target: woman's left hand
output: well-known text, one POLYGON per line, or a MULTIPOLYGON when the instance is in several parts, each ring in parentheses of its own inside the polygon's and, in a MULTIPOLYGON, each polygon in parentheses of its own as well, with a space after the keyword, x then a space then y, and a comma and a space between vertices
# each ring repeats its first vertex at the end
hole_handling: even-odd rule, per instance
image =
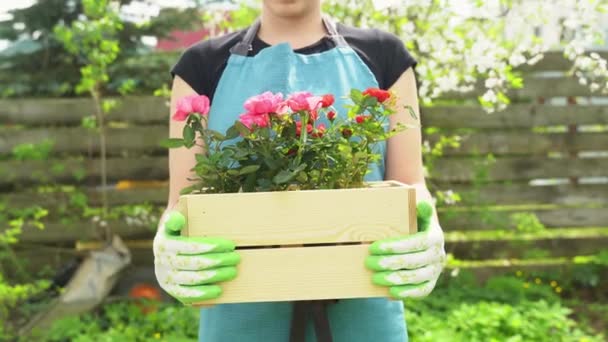
POLYGON ((366 267, 374 271, 373 282, 378 285, 390 287, 390 293, 392 297, 399 299, 411 297, 425 297, 432 291, 443 268, 446 257, 444 246, 444 235, 438 221, 432 217, 433 209, 429 203, 422 202, 417 205, 417 214, 418 232, 407 236, 376 241, 370 247, 370 255, 365 260, 366 267))

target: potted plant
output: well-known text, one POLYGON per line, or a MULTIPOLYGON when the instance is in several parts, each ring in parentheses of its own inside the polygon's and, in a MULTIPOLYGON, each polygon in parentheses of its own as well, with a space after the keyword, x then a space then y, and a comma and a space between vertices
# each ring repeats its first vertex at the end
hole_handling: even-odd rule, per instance
POLYGON ((248 99, 244 105, 246 111, 225 133, 207 129, 208 97, 195 95, 180 99, 173 120, 185 121, 183 137, 165 140, 167 147, 204 146, 205 153, 196 155, 193 185, 182 190, 178 208, 187 220, 182 233, 187 236, 224 237, 234 241, 242 256, 238 278, 226 283, 222 297, 207 303, 301 300, 387 296, 386 289, 373 285, 370 280, 371 273, 362 266, 371 241, 416 232, 416 204, 414 188, 395 181, 364 182, 370 166, 380 161, 378 145, 407 128, 401 123, 388 130, 389 117, 394 114, 395 98, 387 91, 372 88, 362 91, 355 89, 350 92, 351 104, 347 106, 344 117, 337 115, 332 94, 317 96, 307 92, 298 92, 286 96, 267 92, 248 99))

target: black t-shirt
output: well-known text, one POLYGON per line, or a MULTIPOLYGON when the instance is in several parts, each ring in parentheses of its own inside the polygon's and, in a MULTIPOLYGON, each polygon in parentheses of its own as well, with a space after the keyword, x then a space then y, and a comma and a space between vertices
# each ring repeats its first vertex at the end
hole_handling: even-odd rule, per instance
MULTIPOLYGON (((417 62, 405 48, 402 41, 395 35, 376 29, 364 29, 352 27, 338 23, 337 30, 370 69, 375 76, 381 89, 388 90, 409 67, 415 67, 417 62)), ((246 29, 199 42, 187 48, 170 71, 172 76, 178 75, 199 94, 203 94, 212 99, 221 76, 227 64, 231 48, 243 39, 247 29, 246 29)), ((306 47, 295 50, 296 53, 305 54, 311 54, 326 51, 336 46, 330 38, 324 37, 318 42, 306 47)), ((252 44, 253 49, 249 55, 254 55, 270 45, 256 37, 252 44)))

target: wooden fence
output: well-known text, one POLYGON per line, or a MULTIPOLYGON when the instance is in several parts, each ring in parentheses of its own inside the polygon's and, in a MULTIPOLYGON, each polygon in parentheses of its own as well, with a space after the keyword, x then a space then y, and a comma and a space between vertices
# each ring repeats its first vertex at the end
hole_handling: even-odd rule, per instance
MULTIPOLYGON (((430 182, 436 189, 459 192, 463 200, 455 205, 441 207, 441 221, 447 236, 446 248, 457 258, 469 260, 530 257, 531 251, 554 257, 593 254, 608 245, 608 97, 600 98, 565 74, 566 63, 554 52, 538 65, 525 69, 525 87, 510 94, 515 103, 504 112, 487 114, 475 105, 456 105, 422 108, 423 127, 436 127, 444 135, 461 135, 461 147, 446 149, 443 157, 434 161, 430 182), (532 213, 548 228, 544 233, 532 235, 515 230, 514 213, 532 213), (538 74, 547 71, 559 71, 558 76, 544 77, 538 74)), ((83 187, 90 205, 100 205, 99 181, 98 137, 80 125, 83 116, 94 111, 89 99, 20 99, 0 101, 0 157, 0 189, 9 208, 23 208, 36 204, 50 210, 44 231, 29 226, 22 234, 25 256, 37 256, 47 262, 52 262, 41 250, 55 251, 57 246, 72 248, 75 242, 95 239, 95 226, 88 220, 66 220, 61 212, 74 200, 70 192, 45 192, 38 189, 41 184, 71 184, 83 187), (52 157, 47 160, 16 160, 10 156, 14 147, 22 144, 43 142, 46 138, 53 141, 52 157)), ((126 180, 164 181, 168 178, 166 149, 159 147, 157 143, 167 135, 168 109, 163 99, 151 97, 129 97, 109 115, 108 144, 108 179, 113 183, 126 180)), ((165 205, 167 191, 165 182, 155 187, 148 184, 144 187, 112 188, 108 196, 112 205, 147 203, 160 207, 165 205)), ((150 225, 129 224, 124 220, 109 222, 113 230, 128 240, 146 240, 154 235, 150 225)), ((139 261, 151 263, 149 248, 139 261)), ((454 98, 473 98, 475 94, 454 94, 454 98)), ((437 133, 424 136, 431 142, 438 140, 437 133)))

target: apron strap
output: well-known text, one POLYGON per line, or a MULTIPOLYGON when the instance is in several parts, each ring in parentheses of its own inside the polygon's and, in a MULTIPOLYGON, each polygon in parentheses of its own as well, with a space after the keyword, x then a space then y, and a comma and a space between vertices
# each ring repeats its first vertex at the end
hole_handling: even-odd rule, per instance
POLYGON ((333 339, 327 311, 327 306, 336 302, 338 300, 313 300, 311 301, 298 301, 294 302, 289 342, 306 342, 306 329, 309 318, 311 315, 313 320, 316 338, 317 342, 333 342, 333 339))
MULTIPOLYGON (((258 32, 261 25, 259 17, 248 29, 242 41, 233 46, 230 50, 231 54, 234 54, 242 56, 248 56, 249 52, 253 50, 253 46, 252 44, 258 32)), ((323 23, 326 30, 328 32, 327 37, 331 39, 334 43, 336 47, 344 47, 349 45, 344 38, 337 31, 336 23, 331 19, 324 15, 322 18, 323 23)))
POLYGON ((254 21, 254 22, 249 28, 246 33, 242 41, 233 46, 230 50, 231 54, 234 54, 242 56, 248 56, 249 52, 253 50, 252 43, 259 30, 261 23, 259 18, 254 21))
POLYGON ((327 16, 323 15, 325 16, 322 17, 323 23, 328 33, 327 37, 331 39, 334 43, 336 47, 346 47, 349 45, 348 44, 343 36, 338 33, 337 29, 336 22, 327 16))

